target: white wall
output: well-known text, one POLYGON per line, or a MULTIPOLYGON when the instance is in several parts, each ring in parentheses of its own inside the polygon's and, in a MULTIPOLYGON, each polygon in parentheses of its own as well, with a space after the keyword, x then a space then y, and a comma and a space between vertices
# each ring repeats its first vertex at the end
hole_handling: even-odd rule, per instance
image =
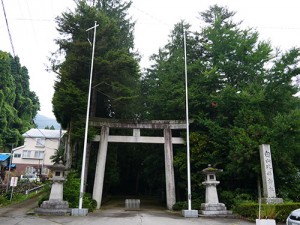
POLYGON ((59 145, 59 140, 57 139, 47 139, 46 138, 44 147, 40 147, 36 146, 36 138, 25 138, 24 146, 20 147, 20 148, 15 150, 13 155, 19 154, 22 156, 19 158, 13 157, 13 162, 11 163, 18 164, 34 164, 38 165, 40 164, 47 165, 51 165, 53 164, 50 159, 50 156, 54 155, 55 152, 59 145), (44 157, 39 159, 40 158, 34 158, 35 154, 35 151, 43 151, 44 153, 44 157), (22 158, 24 149, 25 150, 27 150, 31 151, 30 157, 22 158))

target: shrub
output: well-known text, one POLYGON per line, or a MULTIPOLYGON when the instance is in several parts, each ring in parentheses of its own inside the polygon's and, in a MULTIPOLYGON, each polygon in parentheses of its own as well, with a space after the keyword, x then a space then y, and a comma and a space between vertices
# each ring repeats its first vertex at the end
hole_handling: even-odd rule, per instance
POLYGON ((0 206, 6 205, 9 200, 8 200, 6 196, 2 195, 0 195, 0 206))
POLYGON ((226 208, 232 209, 235 205, 239 205, 241 203, 249 202, 253 202, 253 199, 251 195, 247 193, 239 193, 241 192, 237 190, 235 191, 224 191, 220 192, 220 196, 221 202, 226 203, 224 204, 228 207, 226 208))
POLYGON ((95 210, 97 206, 97 201, 93 199, 92 198, 91 194, 87 193, 85 193, 83 199, 83 207, 85 208, 89 208, 87 209, 91 212, 95 210))
MULTIPOLYGON (((184 209, 188 209, 188 205, 187 201, 179 201, 181 202, 177 202, 173 205, 172 209, 176 211, 179 211, 184 209)), ((192 200, 192 208, 194 209, 198 209, 198 211, 201 207, 201 204, 202 200, 200 199, 196 199, 192 200)))
POLYGON ((64 183, 64 188, 63 192, 64 200, 68 201, 69 203, 70 208, 77 208, 79 203, 79 199, 80 185, 80 178, 78 178, 78 176, 76 172, 72 171, 73 172, 69 172, 67 176, 67 180, 65 184, 64 183))
POLYGON ((180 210, 188 208, 188 205, 186 201, 179 201, 181 202, 177 202, 173 205, 172 209, 176 211, 180 211, 180 210))
MULTIPOLYGON (((67 180, 64 186, 64 200, 65 200, 69 202, 69 207, 72 208, 78 208, 79 203, 80 183, 80 179, 78 176, 77 172, 73 171, 68 173, 67 180)), ((91 211, 95 210, 97 205, 96 201, 92 199, 92 197, 89 193, 85 193, 83 197, 83 207, 89 209, 89 211, 91 211)))
MULTIPOLYGON (((292 211, 298 208, 300 208, 300 203, 284 203, 280 204, 262 204, 261 207, 261 218, 272 218, 276 220, 278 222, 285 222, 286 219, 290 213, 292 211)), ((236 205, 233 210, 236 214, 254 221, 254 220, 258 218, 259 208, 259 204, 257 203, 241 203, 243 204, 236 205)))
POLYGON ((40 206, 43 202, 44 201, 48 201, 50 196, 50 187, 49 189, 45 189, 45 191, 40 197, 38 202, 38 206, 40 206))

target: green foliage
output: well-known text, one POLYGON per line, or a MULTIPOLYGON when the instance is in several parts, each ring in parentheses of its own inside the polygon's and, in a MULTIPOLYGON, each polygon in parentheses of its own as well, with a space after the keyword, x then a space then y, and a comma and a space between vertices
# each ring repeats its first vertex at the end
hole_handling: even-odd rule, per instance
POLYGON ((2 195, 0 195, 0 206, 5 206, 16 203, 21 202, 27 199, 27 196, 23 194, 19 193, 13 193, 13 195, 11 200, 10 202, 11 195, 11 191, 8 191, 8 192, 2 195))
MULTIPOLYGON (((176 202, 173 206, 172 209, 176 211, 179 211, 184 209, 188 209, 188 205, 187 201, 178 201, 180 202, 176 202)), ((192 204, 192 208, 198 210, 200 210, 201 206, 201 204, 202 200, 198 199, 193 199, 192 204)))
POLYGON ((52 124, 50 127, 48 125, 43 129, 55 130, 55 128, 52 124))
MULTIPOLYGON (((68 156, 73 159, 72 167, 74 170, 81 168, 80 162, 82 159, 83 139, 85 131, 85 119, 86 117, 90 75, 91 56, 92 48, 87 38, 92 42, 93 38, 93 29, 86 33, 86 30, 94 25, 94 20, 98 23, 96 35, 94 62, 91 96, 90 117, 96 117, 126 119, 138 118, 139 113, 137 109, 139 104, 137 104, 140 91, 140 78, 138 62, 138 55, 134 50, 133 28, 134 24, 128 15, 131 2, 115 0, 101 0, 94 4, 89 1, 79 0, 74 10, 68 10, 56 19, 57 25, 57 29, 61 35, 56 41, 59 50, 50 58, 51 68, 57 75, 57 80, 54 86, 55 92, 52 101, 54 114, 64 129, 68 130, 70 138, 68 156), (62 54, 65 58, 64 61, 57 61, 57 56, 61 57, 62 54)), ((109 175, 112 187, 117 183, 120 175, 117 167, 106 171, 109 175)), ((93 139, 94 135, 100 132, 89 126, 88 136, 88 140, 93 139)), ((112 157, 112 165, 118 165, 117 158, 112 157)), ((95 164, 95 156, 91 159, 91 165, 95 164)), ((89 154, 90 147, 86 150, 89 154)), ((88 182, 94 182, 91 178, 88 182)))
POLYGON ((44 201, 48 201, 50 197, 50 195, 52 183, 48 182, 43 188, 43 193, 39 196, 38 205, 39 207, 43 202, 44 201))
POLYGON ((258 218, 259 205, 256 203, 250 203, 249 202, 242 204, 242 203, 237 205, 233 208, 233 212, 243 217, 247 218, 251 220, 254 220, 258 218))
MULTIPOLYGON (((69 202, 69 207, 72 208, 78 208, 79 203, 80 183, 80 179, 78 176, 77 172, 73 171, 71 172, 69 172, 67 176, 67 180, 64 186, 64 191, 63 196, 64 194, 64 200, 69 202)), ((88 208, 90 212, 96 209, 97 203, 96 205, 96 201, 92 199, 91 195, 87 193, 85 193, 83 197, 83 208, 88 208)))
POLYGON ((67 176, 67 180, 65 184, 64 183, 64 188, 63 192, 64 200, 68 201, 71 208, 74 208, 78 207, 79 201, 80 183, 80 178, 79 178, 77 173, 72 171, 73 172, 69 172, 67 176))
POLYGON ((0 125, 1 128, 0 133, 0 146, 6 150, 11 150, 11 145, 18 146, 23 143, 22 134, 23 133, 32 127, 32 121, 40 107, 38 99, 34 92, 30 91, 29 86, 29 77, 27 69, 20 64, 18 57, 13 58, 10 54, 0 51, 0 125))
POLYGON ((62 162, 64 163, 64 156, 65 150, 63 146, 60 146, 57 150, 56 148, 54 155, 50 156, 50 159, 52 163, 57 164, 61 161, 62 162))
MULTIPOLYGON (((261 207, 261 218, 263 219, 268 218, 272 218, 276 220, 276 221, 280 223, 284 223, 289 214, 294 210, 299 208, 300 207, 300 203, 285 203, 281 204, 262 204, 261 207)), ((241 203, 243 204, 236 205, 233 212, 243 217, 253 220, 258 219, 259 210, 259 206, 258 203, 241 203)))
POLYGON ((7 196, 1 195, 0 196, 0 207, 6 205, 7 201, 8 201, 6 197, 7 196))
MULTIPOLYGON (((294 48, 286 52, 282 52, 272 49, 271 44, 265 41, 260 41, 258 32, 250 28, 244 29, 232 19, 235 14, 226 8, 215 5, 200 14, 205 24, 200 31, 192 32, 189 25, 182 22, 175 25, 171 33, 169 42, 152 57, 153 63, 143 76, 142 85, 145 112, 142 116, 148 119, 184 119, 185 113, 183 33, 183 26, 186 30, 189 95, 189 109, 190 119, 194 120, 190 127, 190 137, 192 181, 192 191, 196 193, 203 178, 199 172, 209 164, 225 170, 219 177, 221 182, 220 191, 227 193, 237 190, 239 194, 248 194, 250 198, 256 198, 257 180, 260 174, 259 144, 271 144, 273 164, 276 186, 284 196, 290 199, 297 200, 297 191, 293 191, 298 185, 291 187, 288 182, 295 179, 297 173, 299 148, 300 120, 299 114, 300 99, 294 95, 299 91, 299 86, 294 83, 295 77, 300 74, 299 62, 300 52, 298 48, 294 48)), ((174 165, 180 179, 186 180, 186 155, 178 150, 174 155, 174 165)), ((186 193, 185 186, 180 186, 182 193, 186 193)))
MULTIPOLYGON (((85 30, 98 21, 91 107, 91 116, 108 118, 135 119, 185 119, 185 86, 183 44, 183 27, 186 31, 189 93, 189 113, 194 122, 190 126, 191 167, 193 196, 204 194, 204 188, 199 186, 204 179, 201 170, 211 163, 213 167, 225 169, 217 176, 221 183, 219 190, 220 196, 229 206, 233 206, 244 200, 249 201, 256 198, 257 180, 260 176, 260 164, 258 146, 263 143, 271 145, 275 179, 278 194, 286 199, 299 200, 297 192, 300 182, 296 175, 299 171, 300 127, 300 99, 294 96, 300 89, 293 81, 300 72, 299 67, 300 51, 296 48, 283 52, 274 50, 269 42, 260 40, 258 32, 252 28, 243 29, 238 22, 233 21, 234 13, 223 7, 213 6, 200 14, 205 24, 199 31, 192 31, 190 25, 182 22, 175 25, 167 44, 151 57, 153 64, 140 77, 137 56, 133 51, 133 23, 126 17, 130 4, 112 0, 102 0, 92 7, 85 1, 77 1, 77 9, 62 14, 57 20, 58 29, 63 36, 56 41, 61 51, 66 57, 64 62, 52 61, 53 70, 58 74, 53 101, 55 115, 64 128, 69 129, 71 139, 70 143, 74 158, 78 159, 73 167, 80 165, 82 144, 89 77, 90 54, 91 48, 86 40, 87 34, 85 30)), ((140 148, 144 151, 136 155, 135 146, 124 147, 122 144, 113 146, 108 158, 111 168, 106 168, 106 186, 104 191, 123 192, 130 190, 139 191, 141 186, 146 187, 149 192, 163 192, 164 178, 161 173, 162 155, 148 146, 140 148), (129 178, 128 174, 134 174, 129 178)), ((185 146, 174 147, 174 163, 179 199, 186 199, 186 161, 185 146)), ((89 138, 96 134, 90 128, 89 138)), ((95 166, 95 156, 90 161, 95 166)), ((4 125, 8 122, 0 120, 4 125)), ((185 132, 180 135, 185 137, 185 132)))
POLYGON ((62 51, 66 54, 65 61, 61 63, 56 61, 53 57, 52 64, 52 69, 58 73, 58 79, 55 85, 55 93, 53 99, 54 114, 65 129, 70 123, 84 117, 86 111, 86 107, 90 69, 90 63, 91 47, 89 43, 86 39, 89 34, 85 30, 93 25, 96 20, 98 23, 96 38, 95 50, 92 98, 91 115, 103 117, 131 118, 135 116, 135 102, 139 93, 139 82, 138 65, 135 53, 132 52, 133 46, 133 24, 127 17, 127 11, 131 3, 122 3, 119 1, 103 0, 94 6, 90 6, 85 0, 77 1, 77 6, 74 12, 69 11, 62 14, 57 20, 58 30, 63 36, 55 42, 59 45, 60 52, 62 51))
POLYGON ((253 195, 250 193, 245 193, 244 189, 243 191, 242 189, 242 194, 240 190, 232 191, 228 191, 224 190, 219 192, 219 195, 221 202, 225 203, 225 204, 228 209, 232 209, 237 205, 247 203, 247 202, 250 203, 254 201, 253 195))
MULTIPOLYGON (((0 193, 0 207, 25 201, 25 200, 36 196, 39 195, 43 196, 48 193, 50 193, 49 190, 48 185, 46 185, 40 189, 38 193, 34 192, 32 192, 27 195, 25 195, 25 191, 29 189, 31 189, 40 185, 42 184, 37 184, 33 182, 27 183, 29 182, 18 182, 18 185, 14 189, 12 200, 10 202, 11 194, 11 189, 8 190, 8 192, 6 192, 6 184, 5 186, 1 186, 0 193)), ((48 199, 44 199, 47 200, 49 199, 49 194, 48 195, 48 199)), ((40 205, 40 200, 39 203, 40 205)))

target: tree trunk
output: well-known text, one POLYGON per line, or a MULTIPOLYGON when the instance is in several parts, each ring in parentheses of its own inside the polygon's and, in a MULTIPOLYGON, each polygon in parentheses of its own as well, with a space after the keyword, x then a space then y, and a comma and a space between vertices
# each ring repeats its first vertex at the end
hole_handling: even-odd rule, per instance
POLYGON ((72 165, 72 153, 71 136, 71 122, 68 129, 67 139, 65 143, 65 152, 66 168, 69 169, 70 169, 72 165))

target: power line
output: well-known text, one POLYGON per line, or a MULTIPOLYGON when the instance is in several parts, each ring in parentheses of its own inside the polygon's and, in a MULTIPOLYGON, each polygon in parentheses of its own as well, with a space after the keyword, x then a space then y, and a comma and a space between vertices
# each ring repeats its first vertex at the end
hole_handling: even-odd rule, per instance
POLYGON ((9 36, 12 49, 14 57, 15 57, 15 52, 13 43, 12 38, 9 27, 7 18, 4 4, 3 0, 1 0, 2 4, 3 11, 6 23, 7 29, 9 36))
MULTIPOLYGON (((33 36, 35 40, 35 42, 39 48, 39 40, 37 38, 35 27, 32 21, 30 20, 30 22, 32 28, 33 34, 33 36)), ((29 18, 30 19, 32 19, 30 18, 32 18, 30 8, 28 4, 28 2, 29 1, 25 0, 27 10, 29 18)))
POLYGON ((55 20, 54 19, 50 19, 36 18, 17 18, 16 20, 26 21, 41 22, 54 22, 55 20))

